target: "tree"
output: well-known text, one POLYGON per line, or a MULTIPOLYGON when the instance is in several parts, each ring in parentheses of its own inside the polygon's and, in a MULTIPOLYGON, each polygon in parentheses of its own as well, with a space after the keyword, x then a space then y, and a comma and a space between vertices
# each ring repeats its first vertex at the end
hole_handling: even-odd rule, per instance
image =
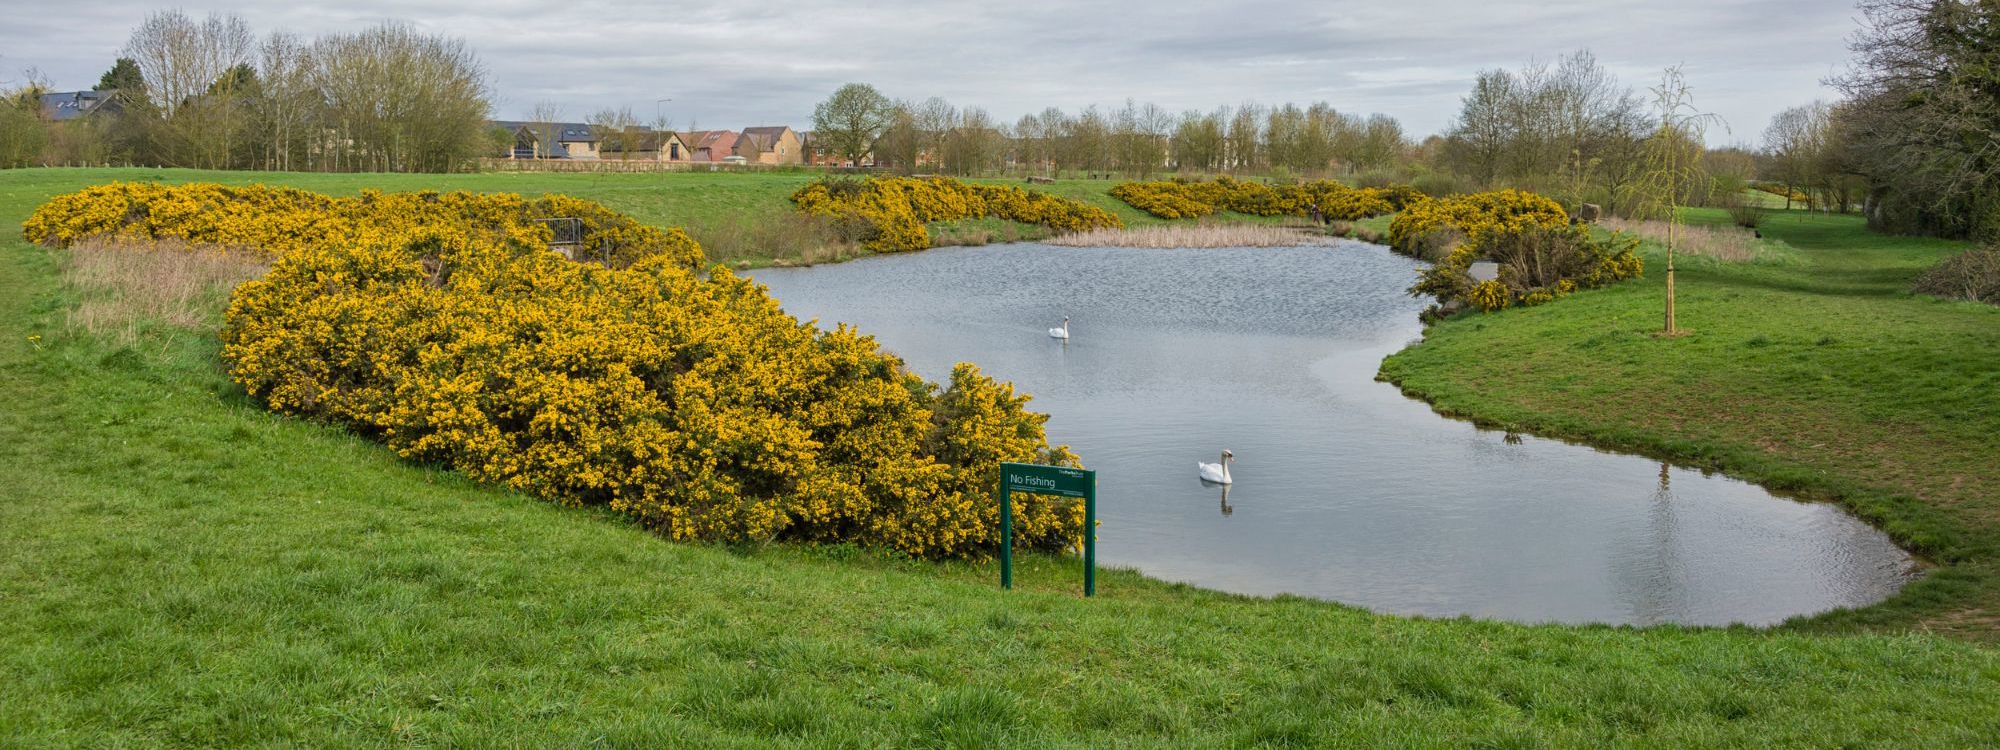
POLYGON ((859 166, 888 124, 890 101, 872 86, 862 83, 849 83, 839 88, 826 100, 816 106, 813 118, 815 139, 826 151, 859 166))
POLYGON ((1193 111, 1184 112, 1175 128, 1172 139, 1172 153, 1173 165, 1176 170, 1203 172, 1213 171, 1219 166, 1224 150, 1224 110, 1206 114, 1193 111))
POLYGON ((1226 138, 1227 147, 1226 166, 1233 172, 1241 170, 1256 170, 1262 163, 1262 134, 1260 126, 1262 111, 1258 105, 1247 103, 1235 109, 1230 118, 1226 138))
POLYGON ((1775 115, 1764 133, 1765 149, 1770 158, 1771 175, 1786 187, 1786 209, 1791 209, 1792 197, 1798 187, 1816 184, 1825 146, 1823 139, 1827 134, 1830 108, 1823 102, 1816 101, 1810 104, 1786 109, 1775 115))
POLYGON ((594 134, 599 140, 600 153, 618 152, 621 158, 630 158, 631 154, 638 149, 641 139, 638 122, 629 107, 600 109, 587 120, 594 134))
POLYGON ((220 168, 234 166, 228 160, 243 122, 236 93, 242 77, 231 72, 250 63, 253 38, 247 24, 240 16, 213 14, 198 22, 177 9, 152 13, 133 31, 123 54, 135 62, 153 105, 148 111, 157 117, 149 140, 155 160, 169 165, 220 168))
POLYGON ((1716 115, 1701 112, 1694 106, 1692 91, 1678 65, 1665 69, 1660 84, 1652 88, 1657 126, 1645 144, 1646 166, 1635 187, 1635 204, 1644 215, 1653 215, 1668 223, 1666 248, 1664 333, 1669 336, 1681 335, 1676 320, 1675 260, 1679 231, 1682 224, 1681 209, 1687 193, 1707 181, 1703 163, 1706 129, 1710 123, 1721 122, 1716 115))
POLYGON ((486 142, 484 127, 490 108, 485 70, 461 38, 422 34, 406 24, 388 22, 356 32, 322 36, 311 45, 312 80, 325 108, 324 120, 336 140, 341 169, 412 172, 448 172, 479 156, 486 142))
POLYGON ((1871 225, 1884 229, 2000 239, 2000 2, 1989 0, 1861 0, 1862 28, 1850 44, 1856 58, 1849 72, 1830 81, 1848 96, 1839 132, 1851 139, 1852 168, 1865 174, 1870 184, 1867 211, 1871 225))
POLYGON ((118 57, 112 67, 102 75, 99 82, 92 89, 96 91, 117 91, 128 97, 143 96, 145 91, 144 78, 136 61, 129 57, 118 57))
POLYGON ((534 140, 532 157, 539 159, 553 157, 553 149, 560 136, 561 122, 563 115, 560 105, 554 102, 544 101, 535 104, 530 111, 528 128, 534 140))
POLYGON ((40 116, 41 95, 45 92, 45 87, 38 83, 29 83, 9 91, 0 91, 0 168, 24 167, 36 163, 48 141, 48 128, 40 116))

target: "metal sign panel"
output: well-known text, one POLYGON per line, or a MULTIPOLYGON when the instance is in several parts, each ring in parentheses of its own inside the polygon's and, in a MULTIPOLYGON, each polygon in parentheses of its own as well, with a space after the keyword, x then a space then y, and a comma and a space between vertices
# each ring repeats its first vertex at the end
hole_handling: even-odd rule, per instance
POLYGON ((1016 492, 1076 498, 1084 500, 1085 510, 1083 542, 1085 596, 1095 596, 1095 539, 1096 519, 1095 496, 1096 479, 1094 471, 1074 468, 1002 462, 999 488, 1001 552, 1001 582, 1003 589, 1012 589, 1012 494, 1016 492))

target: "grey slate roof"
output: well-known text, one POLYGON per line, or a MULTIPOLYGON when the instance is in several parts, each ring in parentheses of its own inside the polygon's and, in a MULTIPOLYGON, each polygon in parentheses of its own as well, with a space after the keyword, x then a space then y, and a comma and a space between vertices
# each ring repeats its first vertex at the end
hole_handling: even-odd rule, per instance
POLYGON ((53 92, 45 93, 40 96, 40 105, 44 116, 53 121, 66 121, 81 118, 114 100, 116 91, 73 91, 71 92, 53 92))

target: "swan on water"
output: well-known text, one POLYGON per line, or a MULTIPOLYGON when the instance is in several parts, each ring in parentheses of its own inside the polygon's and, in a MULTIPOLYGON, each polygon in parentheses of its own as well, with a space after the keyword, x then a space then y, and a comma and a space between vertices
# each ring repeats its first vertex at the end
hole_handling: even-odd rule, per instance
POLYGON ((1069 327, 1069 318, 1066 316, 1061 327, 1049 328, 1049 336, 1053 338, 1062 339, 1066 340, 1070 338, 1069 327))
POLYGON ((1232 484, 1228 466, 1233 462, 1233 453, 1225 448, 1221 453, 1219 463, 1198 462, 1198 470, 1202 481, 1222 484, 1232 484))

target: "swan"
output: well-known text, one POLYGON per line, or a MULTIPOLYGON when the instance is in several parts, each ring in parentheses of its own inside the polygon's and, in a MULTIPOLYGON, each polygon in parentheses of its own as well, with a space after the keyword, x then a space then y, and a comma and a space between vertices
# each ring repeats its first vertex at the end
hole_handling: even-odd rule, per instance
POLYGON ((1069 318, 1066 316, 1063 320, 1063 325, 1060 327, 1054 327, 1049 329, 1049 336, 1053 338, 1066 340, 1070 338, 1069 329, 1069 318))
POLYGON ((1219 463, 1198 462, 1199 475, 1202 481, 1228 485, 1232 483, 1228 467, 1233 461, 1233 453, 1225 448, 1221 453, 1219 463))

